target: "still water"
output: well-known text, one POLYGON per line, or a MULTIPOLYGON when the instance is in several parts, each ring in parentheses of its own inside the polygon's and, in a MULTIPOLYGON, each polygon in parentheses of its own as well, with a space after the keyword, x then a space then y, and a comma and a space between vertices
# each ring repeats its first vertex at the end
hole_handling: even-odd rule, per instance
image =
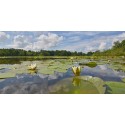
MULTIPOLYGON (((40 93, 46 93, 44 94, 53 93, 61 93, 59 94, 68 93, 85 93, 85 94, 99 93, 99 89, 89 82, 85 80, 74 77, 74 75, 71 68, 69 68, 66 73, 56 72, 55 71, 53 75, 48 75, 37 73, 37 72, 33 74, 18 74, 14 77, 12 78, 0 79, 0 93, 4 93, 8 94, 15 93, 25 94, 40 93)), ((121 71, 117 71, 110 69, 108 64, 104 64, 106 65, 97 65, 97 66, 93 68, 86 66, 85 65, 83 69, 82 67, 81 76, 89 76, 96 77, 100 78, 105 81, 112 81, 121 82, 121 79, 124 78, 125 74, 125 73, 121 71)), ((0 72, 0 74, 4 72, 8 71, 8 69, 1 69, 0 72)), ((105 87, 105 92, 101 92, 103 93, 107 93, 106 89, 107 89, 106 85, 101 87, 105 87)), ((20 63, 19 61, 18 63, 20 63)), ((6 65, 8 65, 7 63, 6 65)))

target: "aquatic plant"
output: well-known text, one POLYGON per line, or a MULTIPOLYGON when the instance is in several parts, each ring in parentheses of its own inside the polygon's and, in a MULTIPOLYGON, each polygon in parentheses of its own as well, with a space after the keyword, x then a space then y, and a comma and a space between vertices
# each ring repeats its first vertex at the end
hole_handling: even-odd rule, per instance
POLYGON ((97 65, 97 63, 95 62, 90 62, 85 65, 91 67, 96 67, 97 65))
POLYGON ((125 82, 125 78, 123 78, 122 81, 125 82))
POLYGON ((73 73, 77 76, 79 76, 81 72, 81 67, 79 66, 73 66, 72 69, 73 73))
POLYGON ((87 76, 74 76, 76 77, 67 78, 59 81, 52 86, 49 87, 49 93, 54 93, 69 94, 104 94, 106 90, 105 83, 103 80, 97 77, 87 76))
POLYGON ((37 65, 35 64, 31 64, 29 67, 28 65, 28 69, 31 70, 35 70, 37 67, 37 65))
POLYGON ((105 84, 108 85, 109 88, 108 93, 115 94, 124 94, 125 92, 125 83, 121 82, 107 81, 106 80, 105 84))

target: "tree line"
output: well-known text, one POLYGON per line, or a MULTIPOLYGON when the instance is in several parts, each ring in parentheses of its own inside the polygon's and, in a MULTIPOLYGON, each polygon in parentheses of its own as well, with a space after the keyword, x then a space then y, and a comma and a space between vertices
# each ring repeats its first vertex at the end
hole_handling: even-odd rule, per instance
POLYGON ((11 48, 9 49, 0 49, 0 56, 90 56, 94 53, 92 52, 88 52, 87 54, 82 52, 75 52, 77 51, 73 52, 64 50, 42 50, 35 52, 37 51, 33 51, 29 50, 28 51, 21 49, 15 49, 11 48))

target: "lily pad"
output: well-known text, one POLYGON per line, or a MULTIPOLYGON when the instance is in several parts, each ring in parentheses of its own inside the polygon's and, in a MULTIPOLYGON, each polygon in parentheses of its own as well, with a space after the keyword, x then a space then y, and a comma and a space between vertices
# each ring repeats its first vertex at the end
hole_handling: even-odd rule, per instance
POLYGON ((95 85, 101 95, 101 93, 105 93, 106 90, 105 83, 101 78, 89 76, 77 76, 81 79, 86 80, 92 83, 93 85, 94 83, 94 87, 95 85))
POLYGON ((122 81, 125 82, 125 78, 123 78, 122 81))
POLYGON ((14 77, 16 76, 16 74, 11 72, 8 72, 4 73, 0 73, 0 79, 2 79, 14 77))
POLYGON ((103 80, 100 79, 95 77, 87 76, 76 76, 78 77, 68 78, 64 79, 59 81, 53 85, 49 87, 49 92, 52 93, 59 93, 72 94, 70 93, 75 94, 90 94, 105 93, 106 88, 103 86, 104 84, 103 80), (97 82, 99 83, 96 83, 97 82))
POLYGON ((125 94, 125 83, 120 82, 108 81, 104 83, 109 86, 110 90, 109 89, 109 93, 114 94, 125 94))
POLYGON ((97 93, 98 93, 98 91, 95 86, 93 86, 90 82, 82 80, 80 80, 80 83, 75 82, 78 84, 81 84, 78 86, 74 86, 72 82, 73 82, 73 79, 71 78, 67 79, 65 79, 60 81, 52 86, 49 87, 49 93, 53 93, 68 94, 85 94, 94 93, 92 94, 97 93))
POLYGON ((85 65, 87 66, 92 67, 92 68, 97 66, 97 63, 95 62, 90 62, 85 65))
POLYGON ((45 67, 43 68, 38 70, 39 73, 46 74, 54 74, 54 70, 51 70, 46 67, 45 69, 45 67))

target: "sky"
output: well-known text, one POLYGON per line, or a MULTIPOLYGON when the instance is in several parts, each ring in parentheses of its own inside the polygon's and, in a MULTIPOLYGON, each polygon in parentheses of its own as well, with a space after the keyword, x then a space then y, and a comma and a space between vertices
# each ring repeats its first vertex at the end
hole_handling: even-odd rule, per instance
POLYGON ((86 53, 90 51, 94 51, 98 50, 102 51, 108 49, 110 49, 113 45, 115 41, 121 41, 125 39, 125 31, 0 31, 0 48, 13 48, 18 49, 31 50, 38 51, 42 49, 45 50, 64 50, 71 51, 84 52, 86 53))

